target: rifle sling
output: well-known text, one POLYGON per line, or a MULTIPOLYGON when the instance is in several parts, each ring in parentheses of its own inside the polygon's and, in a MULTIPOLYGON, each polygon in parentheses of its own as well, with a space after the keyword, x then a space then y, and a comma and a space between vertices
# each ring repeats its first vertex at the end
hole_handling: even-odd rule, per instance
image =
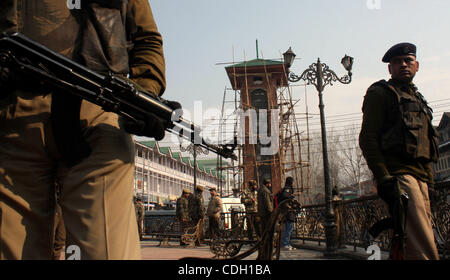
MULTIPOLYGON (((52 95, 51 114, 51 121, 54 132, 54 136, 57 147, 63 158, 63 162, 69 167, 73 166, 91 153, 91 149, 87 143, 82 133, 80 121, 80 111, 82 99, 78 96, 61 94, 56 92, 52 95)), ((79 54, 81 43, 86 27, 86 23, 90 16, 89 11, 91 11, 89 4, 94 3, 107 8, 118 9, 120 10, 123 0, 85 0, 83 4, 85 4, 84 9, 72 13, 76 19, 80 27, 76 45, 73 55, 73 59, 79 63, 84 64, 79 54)))

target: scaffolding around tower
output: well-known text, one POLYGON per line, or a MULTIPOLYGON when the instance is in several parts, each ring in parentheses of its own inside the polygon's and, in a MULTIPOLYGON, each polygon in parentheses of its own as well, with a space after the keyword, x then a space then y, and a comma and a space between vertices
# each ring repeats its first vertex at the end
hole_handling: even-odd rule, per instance
POLYGON ((219 142, 228 139, 239 139, 237 148, 238 160, 232 161, 225 169, 232 172, 231 183, 235 193, 242 190, 243 186, 250 180, 256 180, 260 186, 264 178, 271 178, 273 189, 275 194, 283 187, 286 177, 290 176, 294 178, 295 184, 295 194, 298 201, 303 201, 303 196, 309 194, 310 184, 309 129, 300 132, 298 125, 299 119, 306 119, 306 127, 308 127, 308 115, 306 111, 306 118, 299 118, 304 113, 298 113, 300 97, 294 98, 286 77, 286 66, 282 60, 261 59, 258 55, 257 59, 235 63, 225 68, 231 84, 231 88, 226 87, 223 94, 222 112, 219 123, 219 142), (261 142, 261 125, 265 120, 267 124, 266 136, 273 141, 269 144, 261 142), (262 153, 271 143, 273 153, 266 154, 262 153), (277 143, 272 142, 276 139, 277 143))

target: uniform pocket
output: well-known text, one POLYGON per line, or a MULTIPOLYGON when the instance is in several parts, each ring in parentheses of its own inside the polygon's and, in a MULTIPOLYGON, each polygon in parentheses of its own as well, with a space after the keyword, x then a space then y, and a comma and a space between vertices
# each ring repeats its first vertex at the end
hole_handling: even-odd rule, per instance
POLYGON ((424 113, 422 109, 422 105, 418 102, 416 100, 403 97, 401 97, 400 101, 400 105, 403 116, 403 119, 406 127, 411 130, 415 130, 419 129, 423 127, 422 118, 422 114, 424 113))

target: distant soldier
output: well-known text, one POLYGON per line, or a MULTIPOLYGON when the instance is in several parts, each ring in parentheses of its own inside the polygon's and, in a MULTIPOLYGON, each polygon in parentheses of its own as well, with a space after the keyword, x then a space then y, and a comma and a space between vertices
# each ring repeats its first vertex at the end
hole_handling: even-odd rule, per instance
POLYGON ((194 189, 194 194, 190 196, 189 203, 189 215, 193 225, 198 225, 199 229, 198 239, 197 240, 195 245, 200 246, 201 242, 203 239, 203 221, 205 214, 203 194, 204 187, 202 186, 196 186, 195 191, 194 189))
POLYGON ((258 188, 257 184, 255 180, 250 180, 247 187, 244 190, 241 196, 241 203, 245 204, 247 223, 247 228, 248 236, 249 240, 253 240, 253 233, 256 233, 258 240, 260 237, 260 220, 257 213, 258 208, 257 207, 257 202, 258 188))
POLYGON ((257 197, 257 201, 258 215, 261 220, 261 236, 266 228, 267 224, 274 209, 273 201, 273 197, 271 181, 270 179, 264 179, 263 182, 263 186, 259 189, 257 197))
POLYGON ((264 231, 272 229, 267 229, 267 226, 271 217, 271 215, 274 209, 274 202, 272 190, 271 180, 267 178, 263 180, 263 186, 260 187, 257 198, 258 215, 261 221, 261 238, 263 242, 262 246, 258 250, 258 255, 257 259, 264 259, 268 258, 269 253, 272 246, 272 237, 268 236, 264 237, 264 231))
POLYGON ((182 222, 186 223, 190 221, 189 212, 189 197, 191 194, 191 190, 184 188, 182 194, 177 200, 176 205, 176 219, 182 222))
POLYGON ((211 236, 211 240, 215 238, 219 229, 220 218, 220 214, 222 210, 223 206, 222 201, 219 196, 215 188, 211 188, 210 191, 211 197, 208 205, 207 212, 208 217, 209 221, 209 228, 211 236))
POLYGON ((143 223, 145 212, 143 203, 141 198, 135 198, 135 206, 136 216, 138 228, 139 236, 140 240, 144 239, 143 238, 143 223))
MULTIPOLYGON (((176 219, 180 222, 182 230, 188 226, 189 224, 190 219, 189 214, 189 198, 191 194, 191 192, 189 189, 185 188, 186 189, 183 189, 182 195, 177 199, 176 206, 176 219)), ((180 240, 180 245, 184 246, 186 244, 180 240)))
POLYGON ((333 209, 335 214, 336 226, 337 244, 338 248, 345 248, 344 241, 345 243, 344 235, 345 231, 344 233, 343 212, 343 208, 342 199, 340 196, 339 191, 337 186, 335 186, 332 191, 332 203, 333 209))

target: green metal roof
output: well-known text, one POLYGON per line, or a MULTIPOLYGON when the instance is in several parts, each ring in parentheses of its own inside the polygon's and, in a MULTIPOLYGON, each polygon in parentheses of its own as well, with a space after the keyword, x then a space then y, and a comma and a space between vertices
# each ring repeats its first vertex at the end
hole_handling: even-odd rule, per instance
MULTIPOLYGON (((182 157, 181 152, 171 152, 170 147, 159 147, 156 141, 139 141, 139 143, 144 145, 150 148, 154 149, 157 145, 159 149, 159 152, 165 155, 170 156, 175 159, 181 158, 182 162, 189 165, 189 166, 193 167, 193 160, 189 157, 182 157)), ((218 177, 218 173, 215 167, 217 163, 217 159, 205 159, 203 160, 197 160, 198 169, 213 176, 218 177)), ((223 165, 228 165, 229 163, 221 159, 223 165)), ((225 179, 225 175, 222 174, 222 179, 225 179)))
POLYGON ((247 67, 264 66, 277 65, 281 65, 285 64, 281 61, 279 61, 260 59, 256 59, 248 61, 247 61, 229 66, 228 66, 224 68, 243 67, 247 67))
POLYGON ((156 141, 143 141, 141 142, 137 142, 153 149, 156 145, 156 141))
POLYGON ((172 152, 172 157, 175 159, 179 159, 181 157, 181 153, 179 152, 172 152))
POLYGON ((186 164, 188 164, 192 166, 192 164, 190 162, 190 157, 182 157, 182 161, 186 164))
POLYGON ((162 154, 169 155, 169 153, 170 147, 159 147, 159 150, 162 154))

